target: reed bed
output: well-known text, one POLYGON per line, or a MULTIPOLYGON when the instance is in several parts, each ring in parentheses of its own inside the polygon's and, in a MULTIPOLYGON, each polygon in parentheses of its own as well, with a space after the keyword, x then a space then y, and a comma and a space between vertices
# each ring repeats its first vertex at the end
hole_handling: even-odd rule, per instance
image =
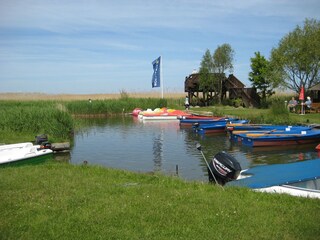
POLYGON ((175 108, 179 108, 183 107, 183 99, 168 99, 146 98, 123 98, 119 99, 100 100, 84 101, 73 101, 65 102, 64 104, 66 108, 71 114, 79 115, 83 115, 100 114, 107 115, 123 113, 131 113, 133 109, 138 108, 145 109, 150 108, 152 109, 164 107, 175 108))
POLYGON ((0 116, 0 131, 3 138, 7 135, 23 135, 28 134, 34 136, 44 133, 48 134, 52 140, 57 139, 62 140, 69 139, 74 127, 74 122, 70 114, 64 110, 63 106, 55 102, 46 101, 28 102, 6 101, 1 101, 0 116))

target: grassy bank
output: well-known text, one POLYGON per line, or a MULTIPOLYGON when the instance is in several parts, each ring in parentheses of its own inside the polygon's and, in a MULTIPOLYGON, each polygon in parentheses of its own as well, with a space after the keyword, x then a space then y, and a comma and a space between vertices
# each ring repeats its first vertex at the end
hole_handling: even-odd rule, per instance
POLYGON ((17 142, 26 141, 30 141, 34 140, 35 136, 39 134, 45 133, 49 135, 52 141, 68 139, 72 136, 74 126, 74 122, 70 114, 66 110, 63 104, 58 102, 44 101, 29 102, 29 101, 24 102, 10 101, 1 101, 0 114, 0 131, 2 138, 0 142, 5 141, 13 142, 18 139, 21 140, 17 142))
POLYGON ((0 239, 317 239, 320 233, 318 226, 320 206, 318 200, 293 197, 285 195, 271 194, 253 192, 246 189, 228 188, 224 190, 220 187, 201 183, 187 183, 177 178, 171 178, 157 175, 137 174, 125 171, 112 170, 94 166, 79 166, 57 163, 49 163, 43 165, 1 169, 1 177, 0 188, 1 194, 0 209, 1 213, 0 234, 0 239))

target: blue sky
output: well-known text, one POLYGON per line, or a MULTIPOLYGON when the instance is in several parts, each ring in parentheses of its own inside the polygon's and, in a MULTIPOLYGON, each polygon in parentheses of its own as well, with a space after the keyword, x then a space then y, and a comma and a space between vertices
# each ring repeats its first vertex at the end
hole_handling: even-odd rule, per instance
POLYGON ((235 51, 234 74, 249 87, 248 74, 250 70, 250 59, 256 51, 268 58, 272 48, 277 46, 281 38, 309 18, 320 19, 320 0, 250 0, 246 1, 236 0, 156 0, 60 0, 0 0, 0 92, 16 92, 67 93, 81 94, 104 93, 159 91, 151 88, 152 61, 161 55, 163 63, 164 92, 184 92, 184 78, 199 67, 202 58, 207 48, 213 53, 218 46, 228 42, 235 51))

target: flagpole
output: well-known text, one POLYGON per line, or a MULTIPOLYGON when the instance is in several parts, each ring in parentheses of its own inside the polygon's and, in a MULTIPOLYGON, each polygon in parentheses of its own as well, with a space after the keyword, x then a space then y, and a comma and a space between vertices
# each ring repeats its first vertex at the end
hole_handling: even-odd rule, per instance
POLYGON ((163 97, 164 94, 163 92, 164 86, 163 81, 162 66, 163 62, 162 64, 162 57, 160 54, 160 76, 161 90, 161 97, 163 100, 164 95, 163 97))

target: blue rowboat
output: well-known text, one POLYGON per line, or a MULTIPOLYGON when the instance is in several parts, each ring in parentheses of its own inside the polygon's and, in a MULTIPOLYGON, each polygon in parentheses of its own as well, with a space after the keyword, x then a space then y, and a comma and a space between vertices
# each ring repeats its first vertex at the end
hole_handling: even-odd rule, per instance
MULTIPOLYGON (((214 124, 204 124, 206 125, 201 124, 197 127, 195 128, 198 133, 201 134, 210 134, 214 133, 225 132, 226 130, 226 126, 228 122, 222 122, 224 123, 214 124)), ((233 123, 248 123, 248 120, 234 120, 233 123)))
POLYGON ((312 127, 306 126, 296 126, 278 125, 268 125, 250 124, 238 124, 230 125, 232 124, 228 125, 227 126, 228 131, 232 132, 235 131, 251 131, 270 130, 280 130, 301 129, 312 129, 312 127))
POLYGON ((273 146, 286 146, 291 145, 302 144, 315 143, 320 141, 320 130, 307 130, 305 131, 293 131, 282 133, 277 132, 267 133, 262 133, 240 134, 237 136, 241 138, 242 144, 248 146, 252 147, 273 146))
MULTIPOLYGON (((309 197, 316 198, 320 198, 320 158, 318 159, 285 164, 262 165, 253 167, 248 169, 242 170, 240 163, 231 155, 223 151, 217 153, 208 164, 208 162, 202 152, 202 154, 207 165, 209 181, 224 186, 246 187, 258 191, 273 193, 286 193, 295 196, 309 197)), ((197 144, 197 149, 201 151, 201 145, 197 144)))
POLYGON ((195 124, 218 124, 225 123, 231 119, 228 118, 223 118, 219 119, 180 119, 180 126, 187 127, 191 127, 195 124))
POLYGON ((258 128, 245 128, 245 126, 243 126, 243 130, 234 130, 232 131, 228 130, 228 131, 230 135, 230 139, 234 141, 241 141, 243 136, 247 136, 249 134, 262 134, 266 135, 271 134, 275 134, 294 133, 300 133, 303 131, 307 131, 312 129, 312 127, 304 126, 287 126, 277 125, 273 125, 271 126, 261 126, 258 128))
POLYGON ((317 159, 299 162, 283 164, 278 164, 257 166, 240 172, 240 174, 237 180, 226 183, 226 186, 234 186, 250 188, 257 191, 273 193, 284 193, 296 196, 316 198, 320 198, 320 158, 317 159))

